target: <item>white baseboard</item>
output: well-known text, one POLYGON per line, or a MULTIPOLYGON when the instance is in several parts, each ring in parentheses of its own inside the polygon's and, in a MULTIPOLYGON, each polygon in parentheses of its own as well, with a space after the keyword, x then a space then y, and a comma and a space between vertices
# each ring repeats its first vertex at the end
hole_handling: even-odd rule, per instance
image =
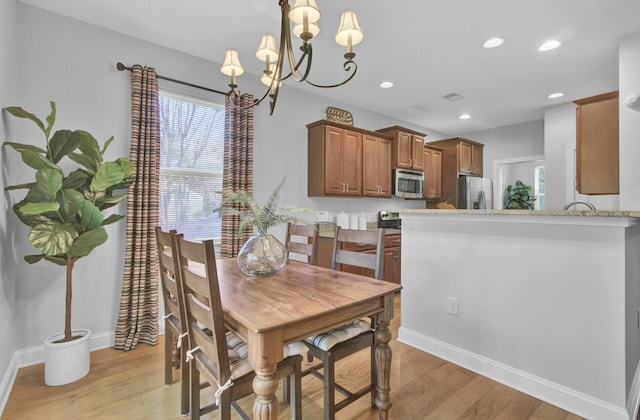
MULTIPOLYGON (((627 407, 616 406, 578 391, 479 355, 407 329, 400 326, 398 333, 398 341, 419 349, 484 376, 582 417, 594 420, 602 419, 611 420, 626 420, 630 418, 627 407)), ((640 384, 635 383, 639 376, 637 371, 634 381, 635 388, 640 388, 640 384)), ((637 413, 638 398, 635 398, 634 406, 637 413)))
POLYGON ((637 415, 640 408, 640 363, 638 363, 634 376, 634 377, 627 401, 627 412, 630 413, 630 419, 635 420, 637 419, 637 415))
POLYGON ((1 418, 3 413, 10 394, 11 390, 16 378, 18 369, 18 365, 17 356, 15 352, 11 359, 0 384, 0 416, 1 418))

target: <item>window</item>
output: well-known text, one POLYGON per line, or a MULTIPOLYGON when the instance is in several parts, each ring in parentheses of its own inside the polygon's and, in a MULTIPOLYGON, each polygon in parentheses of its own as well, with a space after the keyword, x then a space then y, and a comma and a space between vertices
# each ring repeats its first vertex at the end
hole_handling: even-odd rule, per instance
POLYGON ((224 106, 191 97, 182 96, 161 91, 160 96, 161 145, 160 160, 160 226, 165 230, 175 229, 189 239, 219 239, 221 235, 221 221, 218 213, 212 211, 220 205, 221 197, 224 147, 224 106))
POLYGON ((535 210, 544 210, 545 206, 545 166, 536 166, 535 169, 535 177, 534 192, 536 200, 535 203, 535 210))

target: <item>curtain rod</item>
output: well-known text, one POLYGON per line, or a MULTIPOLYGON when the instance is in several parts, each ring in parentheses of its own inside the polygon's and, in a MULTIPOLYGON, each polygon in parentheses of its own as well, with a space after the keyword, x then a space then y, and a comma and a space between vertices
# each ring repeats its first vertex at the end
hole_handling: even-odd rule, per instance
MULTIPOLYGON (((213 89, 201 86, 186 82, 160 75, 156 75, 158 79, 160 79, 180 84, 192 87, 226 96, 227 96, 227 93, 213 89)), ((127 70, 131 72, 132 68, 127 66, 120 62, 117 62, 116 67, 118 71, 122 71, 127 70)))

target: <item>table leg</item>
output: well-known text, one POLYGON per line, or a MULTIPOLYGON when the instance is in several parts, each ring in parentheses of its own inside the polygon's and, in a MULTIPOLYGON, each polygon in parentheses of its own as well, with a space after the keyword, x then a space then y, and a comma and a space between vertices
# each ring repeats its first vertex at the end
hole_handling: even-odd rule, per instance
POLYGON ((389 345, 392 335, 389 325, 389 320, 379 320, 376 325, 375 336, 376 341, 375 350, 376 376, 376 384, 377 394, 375 402, 379 410, 379 419, 383 420, 388 418, 388 411, 392 405, 390 397, 390 378, 392 351, 389 345))
POLYGON ((275 396, 278 385, 278 379, 275 374, 276 370, 275 365, 271 368, 256 369, 256 375, 253 381, 253 389, 256 395, 253 408, 253 419, 274 420, 278 418, 278 404, 276 394, 275 396))

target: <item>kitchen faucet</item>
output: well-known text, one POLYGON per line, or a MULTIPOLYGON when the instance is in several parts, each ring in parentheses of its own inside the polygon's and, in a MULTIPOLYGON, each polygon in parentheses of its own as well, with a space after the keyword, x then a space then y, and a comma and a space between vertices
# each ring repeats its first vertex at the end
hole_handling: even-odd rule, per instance
POLYGON ((585 205, 587 207, 591 210, 596 210, 596 207, 591 203, 587 201, 581 200, 576 200, 578 201, 574 201, 567 204, 563 207, 563 210, 567 210, 572 206, 574 206, 574 211, 576 205, 579 204, 585 205))

